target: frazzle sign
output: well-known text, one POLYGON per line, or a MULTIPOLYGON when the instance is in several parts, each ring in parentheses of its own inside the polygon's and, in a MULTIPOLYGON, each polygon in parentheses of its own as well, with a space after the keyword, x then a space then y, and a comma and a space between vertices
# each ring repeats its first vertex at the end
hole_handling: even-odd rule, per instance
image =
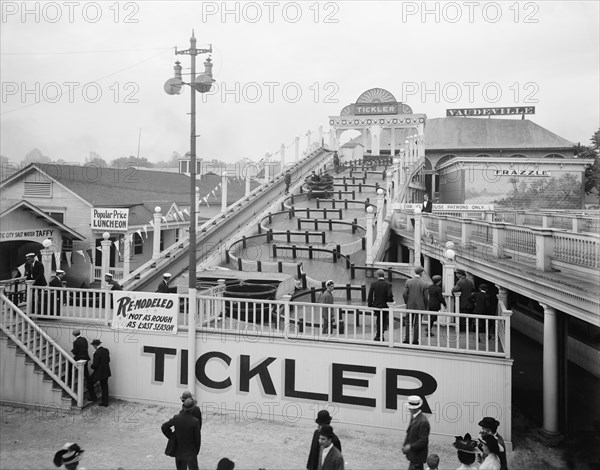
POLYGON ((179 308, 178 295, 174 294, 135 292, 114 292, 113 295, 114 304, 113 309, 113 318, 111 328, 116 329, 145 331, 158 332, 177 333, 177 316, 179 308))

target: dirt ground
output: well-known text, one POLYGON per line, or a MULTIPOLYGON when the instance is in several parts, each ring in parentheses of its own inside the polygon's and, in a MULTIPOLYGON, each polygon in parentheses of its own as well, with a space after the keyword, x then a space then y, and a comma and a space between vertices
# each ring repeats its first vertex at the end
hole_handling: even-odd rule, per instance
MULTIPOLYGON (((166 407, 113 400, 107 409, 94 405, 76 413, 25 409, 6 406, 0 407, 1 418, 0 437, 0 469, 53 469, 52 456, 66 442, 76 442, 86 451, 80 465, 88 469, 175 469, 174 460, 164 455, 166 440, 160 430, 160 425, 178 411, 177 405, 166 407)), ((236 415, 205 414, 203 418, 202 446, 199 458, 200 469, 215 469, 221 457, 227 457, 234 461, 237 469, 304 469, 314 425, 307 423, 279 423, 266 421, 236 420, 236 415)), ((408 464, 400 450, 400 437, 366 430, 347 430, 332 423, 342 443, 346 469, 408 469, 408 464)), ((509 458, 510 470, 529 469, 565 469, 560 450, 546 447, 537 440, 535 432, 529 431, 514 437, 518 446, 509 458)), ((459 465, 452 443, 452 438, 446 443, 435 442, 430 444, 429 452, 440 455, 440 469, 456 469, 459 465)))

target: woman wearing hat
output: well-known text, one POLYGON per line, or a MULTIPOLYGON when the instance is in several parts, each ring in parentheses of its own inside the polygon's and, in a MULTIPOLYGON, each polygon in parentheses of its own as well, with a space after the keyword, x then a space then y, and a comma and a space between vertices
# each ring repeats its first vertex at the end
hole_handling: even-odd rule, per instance
POLYGON ((476 458, 478 442, 470 438, 472 437, 468 432, 464 437, 456 436, 453 445, 457 450, 458 459, 461 465, 457 470, 477 469, 476 458))
POLYGON ((480 449, 485 457, 484 460, 480 466, 480 470, 501 470, 501 465, 499 455, 498 455, 500 451, 498 442, 495 437, 489 434, 485 434, 480 439, 480 449))
POLYGON ((64 466, 65 469, 70 470, 86 470, 82 467, 78 467, 79 463, 81 459, 81 456, 84 451, 78 444, 72 443, 66 443, 61 450, 55 453, 53 461, 56 467, 60 467, 64 466))

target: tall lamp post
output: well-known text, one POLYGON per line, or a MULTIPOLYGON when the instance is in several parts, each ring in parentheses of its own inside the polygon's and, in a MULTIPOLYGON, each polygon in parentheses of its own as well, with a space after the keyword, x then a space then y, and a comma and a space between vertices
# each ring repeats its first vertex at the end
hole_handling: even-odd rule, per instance
POLYGON ((175 55, 189 55, 191 59, 191 68, 190 83, 183 82, 181 75, 182 68, 178 60, 174 68, 175 76, 167 81, 164 86, 165 92, 170 95, 181 94, 183 84, 191 86, 191 101, 190 114, 191 118, 190 135, 190 210, 189 233, 189 280, 188 343, 188 365, 187 369, 188 383, 191 393, 195 395, 196 382, 195 377, 196 335, 196 97, 195 92, 204 93, 209 92, 214 81, 212 77, 212 65, 210 57, 205 61, 205 72, 196 77, 196 56, 201 54, 212 53, 212 45, 207 49, 196 49, 196 39, 193 30, 189 49, 179 51, 175 50, 175 55))

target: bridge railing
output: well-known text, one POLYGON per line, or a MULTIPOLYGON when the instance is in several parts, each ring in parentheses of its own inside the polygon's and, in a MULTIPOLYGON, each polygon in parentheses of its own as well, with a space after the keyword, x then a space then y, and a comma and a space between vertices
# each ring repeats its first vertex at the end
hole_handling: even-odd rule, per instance
MULTIPOLYGON (((485 355, 499 357, 510 357, 510 316, 505 314, 494 316, 467 314, 448 311, 439 312, 408 310, 403 306, 391 303, 387 309, 377 309, 366 306, 364 300, 353 303, 326 304, 315 302, 299 302, 286 300, 268 300, 226 297, 226 293, 221 292, 214 295, 200 295, 196 296, 197 308, 197 327, 200 332, 213 332, 272 337, 276 336, 292 340, 306 340, 377 345, 389 347, 424 348, 431 350, 485 355), (375 340, 378 318, 387 326, 386 339, 375 340), (407 343, 405 339, 407 328, 411 333, 407 343)), ((113 291, 88 289, 78 289, 31 286, 28 294, 27 315, 36 319, 55 318, 74 320, 80 323, 110 324, 112 320, 113 291), (57 298, 62 302, 60 313, 50 309, 44 299, 57 298)), ((189 302, 186 295, 179 295, 178 327, 188 327, 189 302)))

